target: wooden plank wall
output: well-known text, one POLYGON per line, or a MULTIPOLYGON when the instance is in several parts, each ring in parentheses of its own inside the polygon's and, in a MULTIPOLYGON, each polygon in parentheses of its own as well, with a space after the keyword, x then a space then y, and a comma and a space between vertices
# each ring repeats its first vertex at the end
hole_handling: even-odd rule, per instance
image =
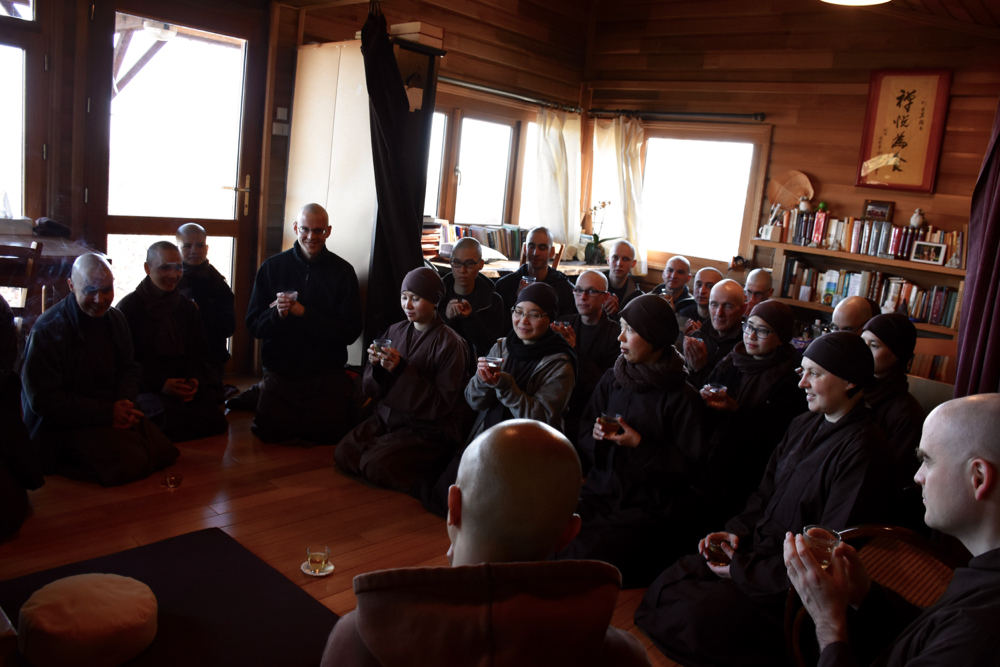
POLYGON ((817 195, 813 202, 827 201, 834 215, 858 215, 864 199, 896 201, 895 222, 906 223, 916 207, 923 207, 928 223, 948 229, 960 229, 968 220, 971 195, 987 144, 1000 91, 1000 40, 854 8, 827 6, 816 0, 699 0, 695 1, 605 0, 599 4, 592 52, 586 64, 585 83, 593 92, 593 107, 724 113, 764 112, 774 127, 769 176, 795 168, 809 175, 817 195), (871 70, 883 68, 949 68, 955 70, 935 194, 914 194, 854 187, 871 70))

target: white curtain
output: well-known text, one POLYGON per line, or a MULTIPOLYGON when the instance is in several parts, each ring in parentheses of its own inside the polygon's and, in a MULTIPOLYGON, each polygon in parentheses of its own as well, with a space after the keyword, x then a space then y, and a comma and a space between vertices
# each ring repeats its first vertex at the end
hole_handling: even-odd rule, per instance
MULTIPOLYGON (((607 168, 612 159, 617 168, 617 192, 613 190, 607 195, 616 211, 607 213, 602 238, 623 235, 636 247, 637 264, 632 273, 639 275, 647 274, 647 249, 644 240, 642 220, 642 179, 641 150, 644 137, 643 125, 640 119, 617 117, 612 120, 597 120, 595 124, 594 145, 594 183, 593 202, 606 201, 601 196, 601 189, 607 192, 611 184, 598 182, 597 178, 600 173, 607 174, 616 173, 607 168)), ((602 212, 596 212, 595 217, 600 218, 602 212)))
POLYGON ((537 165, 537 194, 539 223, 551 229, 555 242, 567 245, 562 256, 568 259, 574 257, 579 246, 580 226, 580 200, 581 124, 579 115, 542 109, 537 114, 538 136, 537 165))

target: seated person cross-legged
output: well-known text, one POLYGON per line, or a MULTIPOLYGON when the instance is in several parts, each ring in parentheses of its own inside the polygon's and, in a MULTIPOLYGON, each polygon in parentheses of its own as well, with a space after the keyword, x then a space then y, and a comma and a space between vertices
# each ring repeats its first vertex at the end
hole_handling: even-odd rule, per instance
POLYGON ((561 560, 586 558, 607 561, 620 569, 626 589, 648 585, 670 562, 685 551, 701 532, 700 509, 704 504, 693 490, 702 475, 707 454, 702 438, 703 406, 699 395, 686 382, 683 363, 672 344, 679 330, 670 304, 658 296, 643 295, 632 300, 621 312, 620 355, 598 384, 581 420, 578 450, 594 463, 582 490, 578 510, 584 524, 575 542, 556 556, 561 560))
POLYGON ((226 432, 229 425, 222 411, 222 387, 221 376, 210 363, 208 345, 198 308, 193 301, 176 290, 183 271, 180 251, 172 244, 160 241, 149 247, 144 266, 147 276, 134 291, 120 301, 119 308, 128 321, 136 360, 143 368, 137 407, 174 442, 194 440, 226 432))
POLYGON ((417 478, 428 475, 439 475, 453 455, 461 440, 460 426, 463 420, 457 418, 458 408, 466 408, 463 395, 466 378, 466 345, 460 335, 444 324, 436 309, 445 292, 444 284, 434 269, 418 268, 409 272, 402 281, 401 302, 407 320, 391 326, 380 339, 391 341, 389 347, 370 345, 363 383, 364 393, 377 401, 373 415, 345 435, 336 448, 335 459, 339 470, 362 475, 375 484, 406 492, 417 478))
MULTIPOLYGON (((563 338, 550 328, 558 307, 557 293, 546 283, 534 283, 521 290, 512 312, 513 331, 494 345, 486 358, 479 357, 477 371, 465 388, 465 398, 471 408, 478 412, 470 439, 490 427, 512 418, 535 419, 559 429, 563 429, 563 416, 573 388, 576 374, 576 354, 563 338)), ((455 481, 461 454, 459 450, 436 482, 426 477, 414 492, 429 511, 443 516, 446 511, 447 488, 455 481)))
POLYGON ((772 665, 784 663, 783 616, 789 582, 781 555, 786 531, 801 532, 806 525, 817 524, 840 530, 851 525, 881 522, 885 515, 889 490, 885 482, 891 473, 884 438, 863 398, 863 387, 871 382, 873 367, 870 351, 858 335, 843 332, 827 334, 813 341, 804 354, 800 386, 805 392, 810 412, 795 418, 770 459, 758 489, 750 496, 743 511, 728 522, 723 531, 709 534, 697 544, 698 552, 683 557, 662 573, 647 591, 634 619, 666 655, 686 666, 711 665, 772 665), (719 543, 730 562, 715 557, 709 562, 709 543, 719 543))
POLYGON ((885 667, 935 665, 996 666, 1000 652, 1000 502, 1000 441, 995 437, 1000 428, 1000 395, 983 393, 942 403, 926 419, 918 451, 921 464, 914 478, 922 489, 926 526, 957 538, 973 556, 967 567, 957 568, 944 594, 932 607, 922 610, 871 581, 856 551, 846 543, 837 548, 827 570, 822 569, 800 535, 787 535, 784 545, 784 560, 790 580, 814 622, 820 650, 820 667, 851 666, 870 664, 885 667), (868 655, 855 654, 855 648, 866 647, 868 655))
POLYGON ((40 316, 32 330, 22 371, 24 416, 34 445, 39 449, 45 471, 110 487, 141 479, 173 463, 180 454, 168 438, 135 407, 142 370, 133 357, 132 339, 125 316, 111 305, 114 298, 112 266, 101 256, 86 253, 75 260, 69 285, 72 294, 40 316))
POLYGON ((712 498, 717 507, 716 521, 724 521, 741 510, 747 498, 756 488, 774 450, 783 437, 793 419, 807 410, 806 396, 798 386, 799 378, 795 370, 800 364, 802 355, 789 344, 793 334, 794 314, 789 306, 774 300, 765 300, 755 307, 743 327, 743 340, 716 367, 700 392, 709 410, 707 425, 712 456, 710 465, 714 479, 712 498))
POLYGON ((449 567, 424 567, 372 572, 354 577, 357 609, 339 620, 331 633, 321 663, 322 667, 434 666, 507 665, 549 667, 554 665, 623 666, 650 665, 637 638, 609 626, 617 600, 621 577, 611 565, 594 561, 546 562, 548 556, 572 540, 581 522, 573 512, 582 479, 580 464, 571 444, 553 428, 532 420, 512 420, 486 430, 464 450, 454 484, 448 490, 449 567))

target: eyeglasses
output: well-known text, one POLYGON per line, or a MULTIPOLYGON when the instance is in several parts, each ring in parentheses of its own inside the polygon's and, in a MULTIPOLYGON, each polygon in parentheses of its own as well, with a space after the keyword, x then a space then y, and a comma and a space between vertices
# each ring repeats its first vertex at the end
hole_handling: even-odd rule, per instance
POLYGON ((464 268, 468 270, 474 269, 480 260, 472 260, 460 261, 453 258, 450 263, 452 268, 455 269, 464 268))
POLYGON ((581 295, 586 294, 592 297, 603 294, 607 294, 607 291, 602 291, 592 288, 583 289, 575 287, 574 286, 573 291, 574 295, 580 296, 581 295))
POLYGON ((747 299, 751 299, 764 300, 766 296, 766 292, 756 291, 749 291, 745 290, 745 295, 747 299))
POLYGON ((526 317, 533 322, 537 322, 543 318, 548 317, 546 313, 535 311, 526 312, 519 308, 515 307, 510 310, 514 316, 520 319, 522 319, 526 317))
POLYGON ((842 332, 856 333, 860 327, 855 326, 851 327, 852 326, 838 327, 836 324, 832 323, 829 326, 829 331, 831 332, 844 331, 842 332))
POLYGON ((756 328, 748 322, 743 325, 743 331, 748 334, 753 335, 754 333, 759 340, 763 340, 773 333, 772 331, 765 328, 756 328))

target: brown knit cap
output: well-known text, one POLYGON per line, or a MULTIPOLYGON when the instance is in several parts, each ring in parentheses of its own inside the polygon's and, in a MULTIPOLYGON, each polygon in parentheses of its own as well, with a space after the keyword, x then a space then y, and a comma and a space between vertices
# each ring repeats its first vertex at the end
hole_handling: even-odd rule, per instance
POLYGON ((429 268, 421 267, 408 272, 402 282, 401 291, 409 291, 437 305, 446 293, 445 285, 437 272, 429 268))

